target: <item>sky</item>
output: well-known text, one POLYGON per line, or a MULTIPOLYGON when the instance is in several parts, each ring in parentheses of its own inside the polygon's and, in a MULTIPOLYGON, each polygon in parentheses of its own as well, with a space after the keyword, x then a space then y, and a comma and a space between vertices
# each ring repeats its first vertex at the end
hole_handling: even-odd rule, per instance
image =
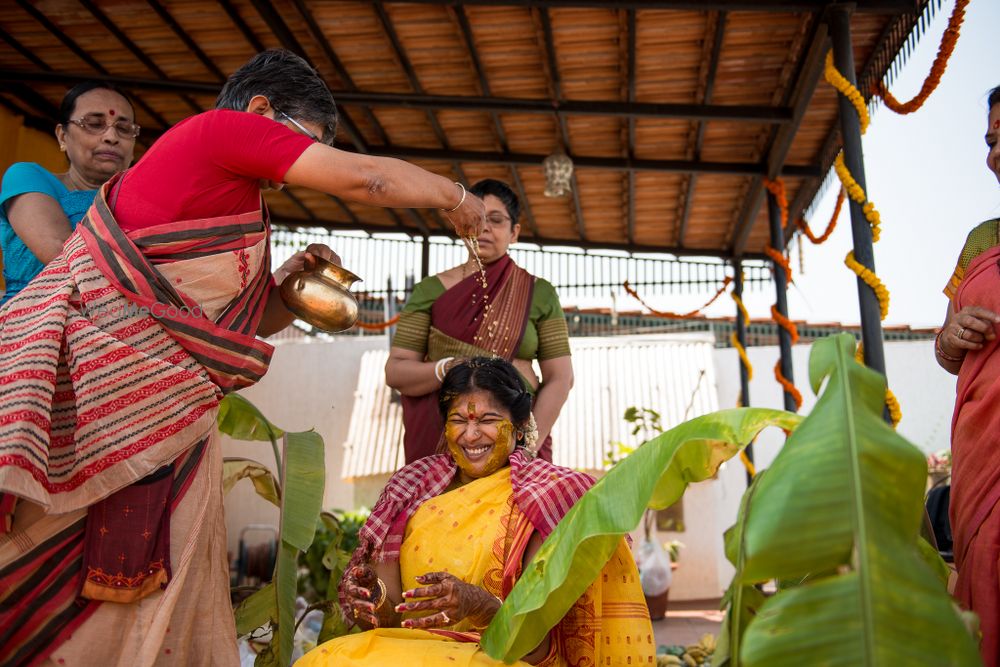
MULTIPOLYGON (((985 141, 988 90, 1000 84, 1000 69, 996 53, 997 28, 1000 24, 1000 0, 971 0, 958 43, 939 86, 919 111, 903 117, 880 105, 862 142, 869 198, 881 213, 882 235, 874 250, 877 273, 892 293, 886 325, 939 326, 948 303, 941 291, 950 277, 968 232, 981 221, 1000 216, 1000 185, 987 168, 985 141)), ((795 284, 789 290, 789 315, 797 321, 859 323, 856 277, 842 263, 852 243, 848 208, 846 204, 831 239, 818 247, 806 241, 804 249, 804 273, 800 273, 795 248, 792 253, 795 284)), ((946 0, 908 59, 902 73, 889 90, 899 99, 908 100, 919 90, 929 71, 955 2, 946 0)), ((822 232, 832 212, 838 188, 834 182, 817 206, 810 221, 816 235, 822 232)), ((773 288, 746 294, 745 302, 752 318, 767 318, 774 299, 773 288)), ((654 307, 679 310, 696 307, 708 297, 704 295, 651 301, 654 307)), ((709 316, 732 316, 734 306, 730 299, 721 299, 705 311, 709 316)), ((619 308, 630 308, 627 301, 619 301, 619 308)))

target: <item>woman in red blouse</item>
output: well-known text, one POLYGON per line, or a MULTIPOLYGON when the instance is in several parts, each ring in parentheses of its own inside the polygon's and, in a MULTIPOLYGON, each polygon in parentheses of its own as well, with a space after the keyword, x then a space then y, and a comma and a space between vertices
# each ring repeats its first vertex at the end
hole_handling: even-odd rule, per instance
POLYGON ((273 287, 318 256, 340 261, 328 246, 312 244, 271 273, 267 217, 260 190, 294 183, 351 201, 379 206, 440 208, 461 235, 478 234, 484 222, 484 203, 453 182, 402 161, 341 151, 332 147, 337 118, 333 97, 316 72, 293 53, 275 50, 259 54, 228 79, 214 109, 180 122, 160 138, 134 167, 107 182, 59 256, 0 310, 0 553, 0 664, 151 665, 159 663, 193 665, 237 664, 236 635, 229 598, 220 446, 215 437, 217 404, 224 393, 254 384, 266 371, 273 348, 259 338, 283 329, 294 319, 273 287))

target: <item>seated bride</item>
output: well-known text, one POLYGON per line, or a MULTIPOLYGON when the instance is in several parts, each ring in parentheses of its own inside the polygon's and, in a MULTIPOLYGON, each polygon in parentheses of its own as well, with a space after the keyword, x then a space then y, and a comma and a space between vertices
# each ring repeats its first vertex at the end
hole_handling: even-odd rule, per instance
MULTIPOLYGON (((301 658, 295 667, 323 667, 359 665, 501 665, 481 651, 478 641, 538 548, 568 510, 594 482, 590 476, 534 458, 535 434, 531 412, 532 399, 513 366, 503 359, 476 358, 456 365, 447 373, 438 398, 445 424, 442 453, 420 459, 398 471, 389 481, 359 535, 360 541, 341 583, 340 600, 345 616, 367 631, 328 640, 301 658)), ((654 665, 655 644, 634 561, 624 538, 602 572, 535 649, 517 665, 654 665)))

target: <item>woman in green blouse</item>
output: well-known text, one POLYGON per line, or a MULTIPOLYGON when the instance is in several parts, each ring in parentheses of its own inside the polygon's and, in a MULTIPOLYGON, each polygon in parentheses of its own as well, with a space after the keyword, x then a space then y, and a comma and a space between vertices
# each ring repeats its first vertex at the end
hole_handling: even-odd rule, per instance
POLYGON ((574 383, 566 321, 553 285, 517 266, 507 253, 508 247, 518 239, 520 204, 514 192, 502 181, 484 179, 468 190, 485 201, 487 224, 478 238, 479 254, 485 270, 485 280, 472 253, 464 263, 417 283, 401 314, 386 367, 387 384, 401 392, 405 432, 404 445, 407 463, 436 452, 444 428, 437 407, 437 394, 446 371, 461 359, 479 356, 495 356, 510 360, 521 374, 526 390, 536 397, 533 410, 539 433, 539 455, 551 462, 551 429, 574 383), (536 358, 542 375, 538 378, 532 363, 536 358))

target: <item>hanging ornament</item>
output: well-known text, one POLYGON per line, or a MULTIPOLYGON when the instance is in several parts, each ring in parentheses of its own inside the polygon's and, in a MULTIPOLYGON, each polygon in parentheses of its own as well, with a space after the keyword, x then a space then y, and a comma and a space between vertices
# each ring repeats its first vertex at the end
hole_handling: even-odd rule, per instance
POLYGON ((571 158, 558 148, 557 151, 544 159, 543 168, 546 183, 544 193, 545 197, 561 197, 571 192, 571 180, 573 172, 573 164, 571 158))

